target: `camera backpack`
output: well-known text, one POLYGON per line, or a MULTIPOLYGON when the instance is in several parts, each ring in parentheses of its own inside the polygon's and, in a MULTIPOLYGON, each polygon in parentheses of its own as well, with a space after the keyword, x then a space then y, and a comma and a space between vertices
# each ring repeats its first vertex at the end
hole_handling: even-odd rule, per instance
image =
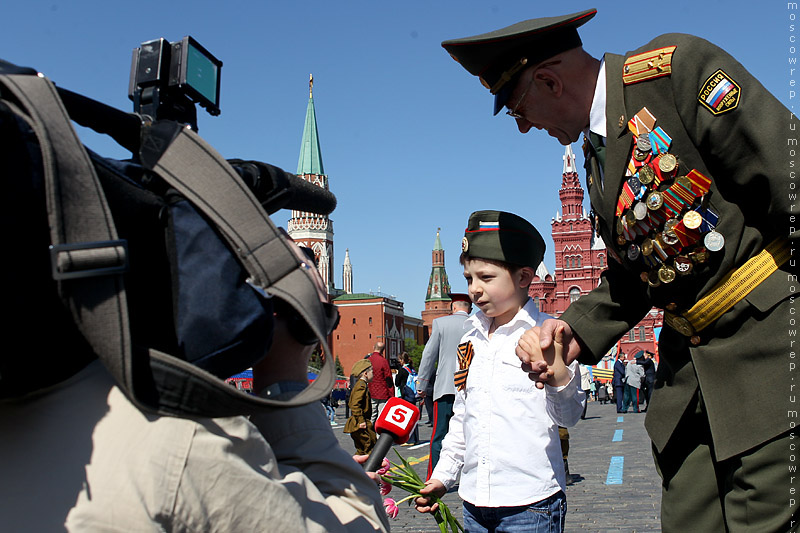
POLYGON ((252 413, 260 409, 307 404, 328 395, 334 382, 333 364, 328 356, 316 382, 287 402, 253 396, 228 385, 223 379, 257 363, 268 350, 271 340, 274 296, 292 309, 313 333, 327 355, 332 306, 323 302, 309 266, 293 244, 275 226, 259 201, 230 164, 192 130, 175 122, 142 123, 142 119, 55 87, 49 80, 32 70, 0 61, 0 157, 6 194, 2 220, 8 246, 1 270, 10 317, 4 321, 4 349, 0 356, 0 400, 15 399, 64 381, 98 357, 131 401, 142 410, 177 416, 229 416, 252 413), (110 135, 138 156, 135 163, 103 158, 82 145, 69 119, 110 135))

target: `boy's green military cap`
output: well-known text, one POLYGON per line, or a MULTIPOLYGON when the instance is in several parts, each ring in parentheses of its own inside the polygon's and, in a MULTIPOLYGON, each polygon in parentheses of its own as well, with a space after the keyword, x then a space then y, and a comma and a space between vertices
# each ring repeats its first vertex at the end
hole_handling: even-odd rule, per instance
POLYGON ((360 359, 355 362, 353 366, 351 371, 351 375, 355 376, 359 376, 365 371, 372 368, 371 362, 366 359, 360 359))
POLYGON ((506 212, 490 211, 476 211, 470 215, 467 228, 462 243, 462 252, 469 258, 494 260, 518 266, 526 266, 537 269, 543 258, 546 247, 544 240, 534 226, 524 219, 514 214, 506 212))
POLYGON ((533 66, 560 53, 577 47, 583 44, 576 29, 596 15, 596 8, 566 16, 539 18, 525 21, 491 32, 469 37, 444 41, 442 45, 450 54, 457 61, 470 73, 479 77, 482 84, 495 96, 494 111, 495 115, 503 108, 515 86, 515 81, 526 65, 533 66))

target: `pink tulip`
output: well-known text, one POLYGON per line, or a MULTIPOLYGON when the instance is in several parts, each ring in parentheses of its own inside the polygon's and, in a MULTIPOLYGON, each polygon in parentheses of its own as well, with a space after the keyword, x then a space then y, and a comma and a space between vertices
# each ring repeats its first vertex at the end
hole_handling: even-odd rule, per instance
POLYGON ((390 466, 390 464, 388 460, 384 458, 381 467, 376 473, 380 476, 386 475, 388 473, 390 466))
POLYGON ((394 519, 398 515, 399 511, 395 501, 391 498, 385 498, 383 503, 388 516, 394 519))
POLYGON ((390 493, 392 489, 392 485, 383 481, 379 481, 379 487, 380 493, 382 496, 386 496, 390 493))

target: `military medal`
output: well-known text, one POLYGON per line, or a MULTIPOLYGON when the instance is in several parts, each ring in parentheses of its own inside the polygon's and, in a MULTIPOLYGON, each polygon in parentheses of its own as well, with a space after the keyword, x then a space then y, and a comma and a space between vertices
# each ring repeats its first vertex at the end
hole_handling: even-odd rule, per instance
POLYGON ((724 246, 725 242, 723 235, 715 230, 713 230, 705 235, 704 240, 704 244, 707 249, 714 252, 721 250, 724 246))
POLYGON ((705 263, 708 259, 708 253, 706 249, 701 247, 689 254, 689 258, 690 257, 694 263, 705 263))
POLYGON ((658 165, 660 170, 665 173, 669 174, 675 170, 677 166, 677 158, 671 154, 667 153, 660 156, 658 165))
POLYGON ((676 274, 675 269, 665 264, 660 267, 658 271, 658 277, 660 281, 666 284, 671 282, 675 280, 676 274))
POLYGON ((661 233, 661 237, 664 243, 671 246, 676 245, 679 241, 677 235, 673 232, 665 231, 661 233))
POLYGON ((693 265, 692 261, 688 257, 682 256, 677 256, 674 260, 674 267, 676 271, 679 275, 685 275, 691 272, 693 265))
POLYGON ((642 221, 647 215, 647 206, 642 202, 637 202, 633 208, 633 212, 636 219, 642 221))
POLYGON ((702 215, 696 211, 689 211, 683 215, 683 223, 687 228, 692 229, 696 229, 700 227, 703 221, 702 215))
POLYGON ((674 227, 678 224, 678 220, 673 218, 666 221, 664 225, 664 228, 661 234, 661 237, 664 243, 670 245, 670 246, 676 244, 678 240, 677 236, 674 231, 674 227))
POLYGON ((663 201, 662 194, 658 191, 654 191, 647 196, 646 202, 647 208, 653 211, 657 210, 663 205, 663 201))
POLYGON ((641 135, 637 137, 637 141, 636 145, 638 150, 645 153, 651 151, 651 141, 647 135, 641 135))
POLYGON ((648 277, 648 284, 652 287, 658 287, 661 283, 661 282, 658 275, 658 271, 654 270, 653 270, 649 272, 648 277))
POLYGON ((651 255, 653 252, 653 243, 652 239, 648 238, 647 238, 642 242, 641 249, 642 253, 647 256, 651 255))
POLYGON ((637 174, 639 180, 643 185, 647 185, 651 183, 655 178, 655 174, 652 168, 647 165, 640 168, 637 174))
POLYGON ((639 257, 641 252, 640 247, 634 243, 628 247, 627 255, 628 259, 632 261, 636 261, 639 257))

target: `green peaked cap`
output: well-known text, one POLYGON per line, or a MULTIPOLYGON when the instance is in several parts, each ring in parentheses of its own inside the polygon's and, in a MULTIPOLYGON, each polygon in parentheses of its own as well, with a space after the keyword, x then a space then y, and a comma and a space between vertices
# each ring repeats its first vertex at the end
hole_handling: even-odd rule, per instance
POLYGON ((476 211, 470 215, 467 228, 462 243, 462 253, 469 258, 494 260, 518 266, 527 266, 536 269, 542 261, 546 248, 545 242, 535 227, 526 220, 512 213, 497 211, 476 211))
POLYGON ((533 66, 560 53, 577 47, 583 44, 576 29, 596 15, 596 8, 581 12, 562 16, 531 19, 491 32, 469 37, 444 41, 442 45, 467 71, 480 78, 482 84, 495 96, 494 109, 495 115, 502 109, 514 88, 517 77, 526 66, 533 66))

